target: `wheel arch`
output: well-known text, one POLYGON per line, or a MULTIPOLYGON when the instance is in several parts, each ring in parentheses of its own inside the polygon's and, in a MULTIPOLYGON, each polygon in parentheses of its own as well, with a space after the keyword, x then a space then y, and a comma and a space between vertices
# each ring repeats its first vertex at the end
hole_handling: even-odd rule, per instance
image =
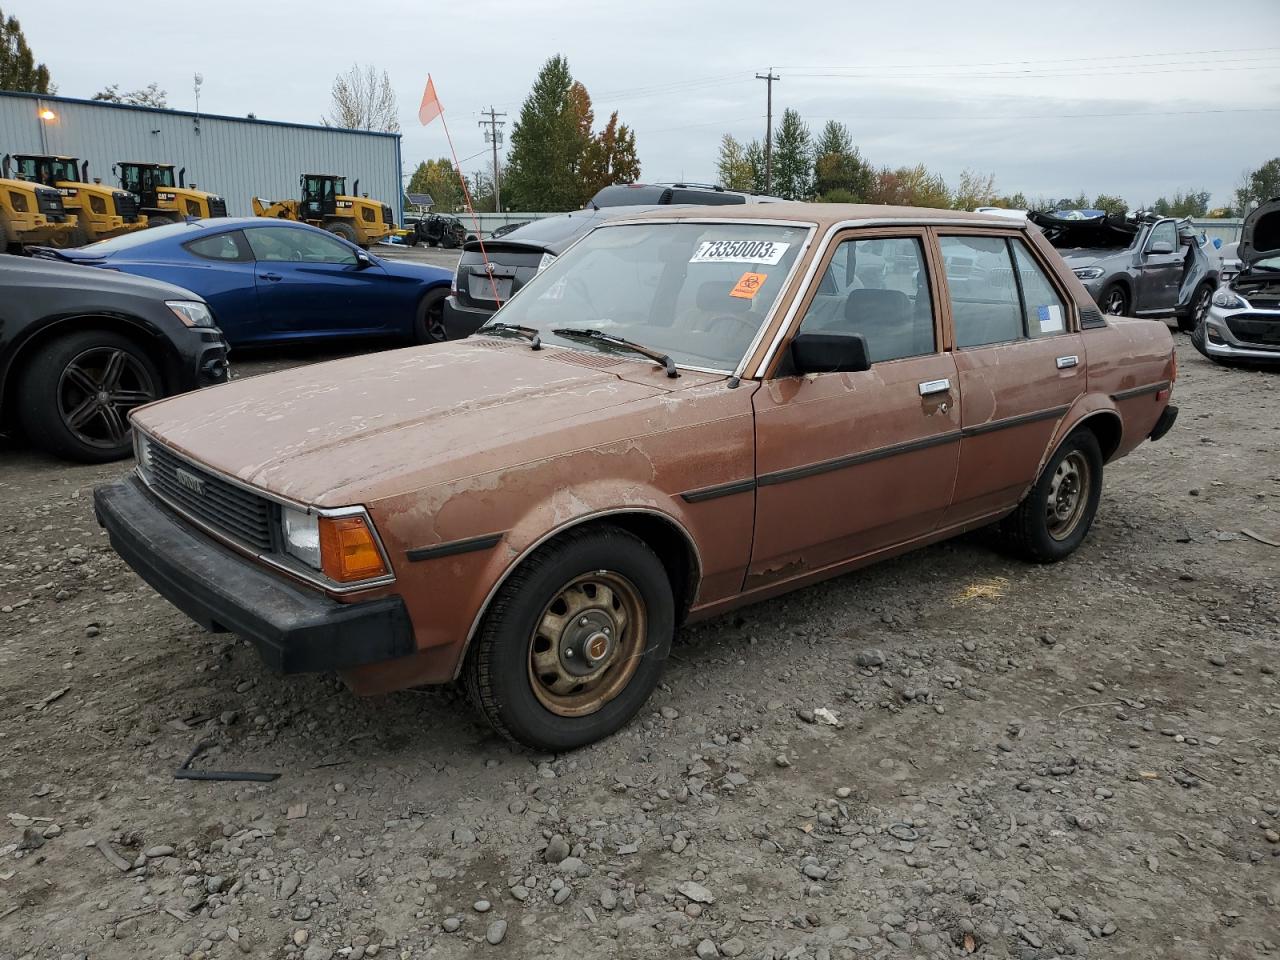
POLYGON ((1054 446, 1055 450, 1066 437, 1076 430, 1082 428, 1091 430, 1097 439, 1103 456, 1103 463, 1109 462, 1119 448, 1123 438, 1123 421, 1116 410, 1100 409, 1087 414, 1075 421, 1054 446))
POLYGON ((612 526, 625 530, 640 539, 653 550, 666 571, 674 592, 677 624, 683 622, 694 600, 702 574, 702 560, 693 537, 681 522, 669 514, 651 507, 636 506, 604 510, 573 518, 548 531, 530 543, 510 562, 491 586, 474 617, 454 668, 454 678, 460 675, 472 643, 497 594, 509 579, 535 552, 585 528, 612 526))

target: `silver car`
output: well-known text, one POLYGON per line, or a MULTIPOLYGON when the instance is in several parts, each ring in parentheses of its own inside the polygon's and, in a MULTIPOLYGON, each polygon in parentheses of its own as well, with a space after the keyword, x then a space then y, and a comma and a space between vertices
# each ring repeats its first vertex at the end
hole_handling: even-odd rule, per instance
POLYGON ((1240 271, 1213 294, 1207 314, 1191 333, 1192 344, 1203 354, 1216 362, 1244 361, 1280 363, 1280 196, 1260 205, 1246 217, 1236 254, 1240 262, 1240 271))
POLYGON ((1188 220, 1142 214, 1127 218, 1106 216, 1102 211, 1058 211, 1052 214, 1033 212, 1028 217, 1039 226, 1105 314, 1154 318, 1175 317, 1180 330, 1190 331, 1207 312, 1218 278, 1219 258, 1188 220))

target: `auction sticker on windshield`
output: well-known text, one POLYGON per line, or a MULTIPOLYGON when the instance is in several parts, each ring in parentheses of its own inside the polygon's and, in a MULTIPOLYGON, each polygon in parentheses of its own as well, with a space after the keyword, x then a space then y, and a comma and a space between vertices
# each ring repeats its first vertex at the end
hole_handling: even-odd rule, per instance
POLYGON ((777 265, 788 249, 791 243, 760 240, 713 240, 702 242, 688 262, 693 263, 735 262, 777 265))
POLYGON ((730 296, 743 299, 753 299, 760 288, 767 279, 767 275, 758 273, 748 272, 743 274, 735 286, 730 292, 730 296))

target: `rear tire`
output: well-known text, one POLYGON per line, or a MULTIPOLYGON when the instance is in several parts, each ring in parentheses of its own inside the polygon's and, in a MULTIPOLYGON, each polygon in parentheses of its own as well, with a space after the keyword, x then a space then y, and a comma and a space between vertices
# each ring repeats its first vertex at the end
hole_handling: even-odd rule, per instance
POLYGON ((148 215, 148 227, 156 227, 178 222, 175 217, 167 215, 148 215))
POLYGON ((1211 283, 1205 282, 1198 287, 1184 314, 1180 314, 1177 318, 1178 329, 1183 332, 1192 333, 1201 324, 1207 315, 1215 287, 1211 283))
POLYGON ((427 292, 419 302, 415 320, 414 333, 416 342, 420 344, 446 342, 448 338, 443 319, 444 303, 448 295, 448 288, 440 287, 427 292))
POLYGON ((1132 302, 1128 291, 1124 285, 1118 282, 1114 282, 1105 287, 1097 303, 1105 315, 1126 316, 1131 315, 1132 302))
POLYGON ((102 463, 127 457, 132 451, 132 439, 127 416, 131 409, 164 396, 162 377, 149 356, 131 339, 108 330, 86 330, 64 336, 43 345, 20 376, 17 396, 19 421, 25 435, 36 445, 50 453, 85 463, 102 463))
POLYGON ((1093 432, 1085 427, 1070 434, 1049 459, 1035 484, 1016 510, 1002 525, 1004 534, 1014 549, 1027 560, 1040 563, 1058 562, 1075 551, 1088 533, 1097 510, 1102 490, 1103 459, 1098 441, 1093 432))
POLYGON ((642 540, 614 526, 596 526, 571 532, 534 552, 506 581, 495 596, 469 652, 464 671, 467 689, 478 710, 501 735, 534 749, 563 753, 601 739, 620 729, 642 708, 662 674, 674 634, 675 608, 671 585, 661 561, 642 540))
POLYGON ((357 243, 357 235, 355 230, 351 225, 341 221, 333 221, 325 225, 325 229, 329 232, 351 243, 357 243))

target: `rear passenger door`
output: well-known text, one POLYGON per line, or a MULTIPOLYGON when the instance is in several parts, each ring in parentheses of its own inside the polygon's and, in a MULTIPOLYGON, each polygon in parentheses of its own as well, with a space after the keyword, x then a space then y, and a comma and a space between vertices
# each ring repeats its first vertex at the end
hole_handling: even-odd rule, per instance
POLYGON ((929 281, 927 234, 908 229, 893 231, 859 231, 833 244, 802 314, 798 333, 858 333, 866 337, 872 366, 863 372, 796 375, 783 368, 755 392, 757 489, 756 526, 746 590, 791 579, 927 535, 937 527, 950 500, 955 477, 959 439, 958 394, 955 390, 955 364, 944 349, 937 318, 937 299, 929 281))
POLYGON ((1060 420, 1085 387, 1084 352, 1068 301, 1030 245, 1018 232, 940 231, 937 240, 942 258, 961 402, 961 442, 955 493, 943 525, 954 525, 1012 510, 1035 477, 1060 420))

